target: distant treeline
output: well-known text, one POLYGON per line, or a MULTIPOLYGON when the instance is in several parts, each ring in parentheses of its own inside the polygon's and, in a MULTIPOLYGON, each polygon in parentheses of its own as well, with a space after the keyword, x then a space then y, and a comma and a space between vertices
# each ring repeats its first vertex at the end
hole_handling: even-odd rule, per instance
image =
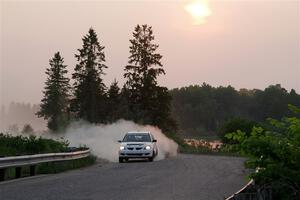
POLYGON ((246 89, 241 89, 238 91, 234 88, 230 86, 224 87, 213 87, 205 83, 200 86, 198 85, 174 89, 170 91, 172 98, 172 113, 178 124, 180 131, 185 135, 215 135, 225 122, 233 118, 240 118, 258 122, 262 122, 269 117, 279 119, 285 116, 290 116, 290 112, 288 109, 288 103, 300 107, 300 96, 293 88, 290 92, 278 85, 271 85, 263 90, 255 89, 250 90, 246 89))
MULTIPOLYGON (((230 86, 226 87, 213 87, 205 83, 202 86, 196 85, 187 87, 177 88, 169 91, 172 98, 171 105, 172 116, 175 120, 180 131, 185 135, 197 136, 206 135, 215 135, 225 122, 233 118, 239 118, 253 121, 262 122, 269 117, 279 119, 284 116, 289 116, 291 112, 287 109, 287 105, 290 104, 300 107, 300 95, 295 92, 295 90, 288 91, 279 85, 272 85, 263 90, 255 89, 250 90, 246 89, 237 90, 230 86)), ((22 125, 29 124, 36 129, 44 129, 45 123, 42 119, 38 119, 34 114, 40 109, 39 105, 33 105, 22 103, 16 103, 12 102, 6 110, 3 105, 0 114, 2 129, 8 130, 16 132, 21 131, 22 125)), ((113 84, 108 91, 108 96, 111 97, 107 101, 110 112, 108 120, 114 121, 124 117, 128 114, 126 110, 126 100, 117 85, 113 84)))

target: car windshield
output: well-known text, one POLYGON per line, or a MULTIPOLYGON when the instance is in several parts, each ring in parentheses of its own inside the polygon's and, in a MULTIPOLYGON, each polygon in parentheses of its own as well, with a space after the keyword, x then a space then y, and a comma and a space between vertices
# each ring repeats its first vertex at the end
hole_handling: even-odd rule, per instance
POLYGON ((129 134, 125 135, 125 136, 123 140, 123 142, 151 142, 151 139, 149 134, 129 134))

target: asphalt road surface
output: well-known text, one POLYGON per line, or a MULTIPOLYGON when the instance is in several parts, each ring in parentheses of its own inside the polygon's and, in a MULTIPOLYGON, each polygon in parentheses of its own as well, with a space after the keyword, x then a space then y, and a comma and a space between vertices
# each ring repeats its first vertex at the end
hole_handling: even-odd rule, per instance
POLYGON ((59 174, 39 176, 0 183, 0 200, 7 200, 103 200, 131 200, 135 199, 148 200, 195 200, 222 200, 238 190, 247 183, 246 177, 246 172, 243 166, 244 159, 235 157, 196 155, 179 155, 176 157, 150 163, 152 162, 109 163, 104 164, 100 162, 90 167, 59 174))

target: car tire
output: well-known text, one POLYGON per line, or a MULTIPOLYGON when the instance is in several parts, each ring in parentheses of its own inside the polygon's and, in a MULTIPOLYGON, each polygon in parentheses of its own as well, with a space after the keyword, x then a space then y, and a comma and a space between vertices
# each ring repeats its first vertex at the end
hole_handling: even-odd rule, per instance
POLYGON ((151 162, 153 162, 155 156, 155 152, 153 150, 152 157, 151 157, 147 159, 151 162))
POLYGON ((123 163, 123 158, 119 158, 119 163, 123 163))

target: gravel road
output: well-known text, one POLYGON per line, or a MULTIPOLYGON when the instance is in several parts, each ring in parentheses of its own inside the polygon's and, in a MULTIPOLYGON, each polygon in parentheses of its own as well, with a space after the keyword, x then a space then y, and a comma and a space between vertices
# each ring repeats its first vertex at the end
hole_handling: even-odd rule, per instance
POLYGON ((243 166, 244 159, 236 157, 215 156, 201 155, 185 155, 181 154, 176 157, 150 163, 151 162, 108 163, 99 162, 93 166, 82 169, 59 174, 39 176, 0 183, 0 199, 3 200, 100 200, 130 200, 134 199, 169 200, 222 200, 226 197, 237 191, 247 183, 246 177, 246 171, 243 166))

